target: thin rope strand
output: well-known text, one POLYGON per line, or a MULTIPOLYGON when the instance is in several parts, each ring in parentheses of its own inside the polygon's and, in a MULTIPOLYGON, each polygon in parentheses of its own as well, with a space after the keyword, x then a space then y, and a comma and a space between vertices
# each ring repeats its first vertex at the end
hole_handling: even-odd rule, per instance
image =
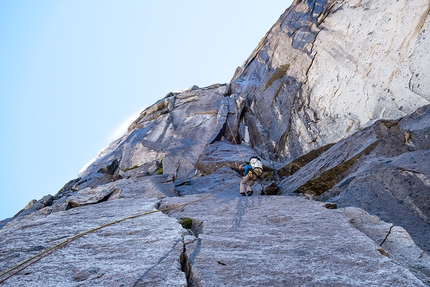
POLYGON ((233 131, 228 121, 228 118, 226 121, 230 131, 233 141, 236 146, 238 150, 238 152, 241 158, 242 162, 243 163, 245 164, 244 156, 243 156, 238 144, 236 141, 236 137, 234 136, 233 131))
POLYGON ((140 217, 159 212, 163 212, 186 206, 194 203, 202 201, 212 196, 218 192, 222 189, 240 181, 236 181, 225 185, 217 189, 213 192, 207 195, 195 200, 185 203, 176 205, 162 209, 158 209, 134 215, 114 221, 110 222, 88 230, 71 237, 57 244, 50 248, 45 250, 22 262, 13 267, 6 271, 0 274, 0 278, 10 273, 15 270, 15 272, 4 278, 0 280, 0 284, 4 283, 7 280, 32 265, 51 254, 70 243, 88 234, 109 226, 128 220, 140 217))

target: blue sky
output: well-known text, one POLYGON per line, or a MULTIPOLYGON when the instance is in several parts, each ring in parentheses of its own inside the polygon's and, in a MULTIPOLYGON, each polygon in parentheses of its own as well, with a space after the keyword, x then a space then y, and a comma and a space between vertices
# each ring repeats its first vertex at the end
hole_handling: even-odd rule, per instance
POLYGON ((196 85, 202 87, 217 83, 229 83, 237 66, 241 66, 262 38, 292 1, 252 1, 248 0, 182 1, 171 0, 167 1, 51 0, 0 1, 0 145, 1 149, 0 192, 0 220, 12 216, 33 199, 39 199, 48 194, 55 195, 64 184, 78 176, 79 170, 101 150, 124 132, 124 126, 142 110, 165 96, 168 92, 180 90, 196 85))

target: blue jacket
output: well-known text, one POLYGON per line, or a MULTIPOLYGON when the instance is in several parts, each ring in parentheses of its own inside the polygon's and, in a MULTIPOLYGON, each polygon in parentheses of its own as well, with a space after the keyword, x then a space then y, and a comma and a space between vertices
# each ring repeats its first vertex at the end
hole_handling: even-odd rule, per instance
POLYGON ((244 167, 244 174, 242 175, 246 176, 249 172, 250 171, 252 170, 252 166, 248 164, 247 163, 244 167))

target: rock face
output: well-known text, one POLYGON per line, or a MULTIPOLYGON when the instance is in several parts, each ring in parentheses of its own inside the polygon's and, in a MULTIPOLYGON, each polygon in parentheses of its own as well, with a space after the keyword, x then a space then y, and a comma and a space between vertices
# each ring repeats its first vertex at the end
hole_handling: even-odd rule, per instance
POLYGON ((302 1, 296 0, 266 35, 242 67, 238 68, 231 82, 202 88, 196 86, 180 92, 172 92, 142 112, 124 135, 105 149, 74 179, 65 184, 56 194, 32 201, 13 218, 0 221, 0 286, 430 286, 430 169, 427 164, 430 158, 430 59, 427 53, 430 35, 429 0, 377 1, 302 1), (254 185, 252 198, 239 196, 240 166, 252 156, 260 156, 265 172, 254 185))
MULTIPOLYGON (((287 197, 236 197, 229 200, 213 198, 168 213, 176 217, 192 217, 195 226, 199 228, 185 243, 185 257, 188 265, 189 281, 191 286, 411 286, 423 284, 386 256, 395 257, 402 247, 400 234, 390 237, 391 242, 399 248, 395 254, 387 255, 392 249, 383 255, 384 249, 351 225, 351 220, 356 220, 357 224, 372 224, 369 218, 364 219, 364 214, 354 214, 355 210, 348 212, 323 208, 321 203, 311 202, 303 198, 287 197)), ((429 271, 429 257, 407 239, 406 245, 410 251, 416 250, 414 265, 421 271, 429 271)), ((172 198, 163 202, 162 206, 187 202, 189 198, 172 198)), ((378 240, 380 239, 376 232, 370 231, 378 240)), ((418 271, 416 276, 427 277, 418 271)))
POLYGON ((107 148, 91 163, 87 169, 80 174, 81 179, 79 184, 95 173, 104 173, 115 161, 119 162, 116 168, 113 168, 111 174, 122 176, 125 171, 141 166, 150 162, 162 159, 164 173, 174 174, 176 178, 184 179, 194 174, 198 157, 206 145, 221 138, 225 122, 226 112, 230 101, 225 97, 226 85, 214 85, 210 87, 200 89, 195 86, 187 90, 177 93, 172 92, 152 106, 144 110, 139 117, 129 128, 128 132, 121 138, 114 142, 107 148))
POLYGON ((243 66, 237 70, 231 84, 230 92, 244 100, 249 111, 241 116, 250 134, 250 143, 266 157, 277 160, 295 157, 330 143, 334 143, 382 118, 395 119, 408 114, 430 101, 429 77, 430 61, 424 51, 429 44, 429 1, 419 0, 394 2, 382 0, 328 1, 295 1, 295 7, 286 11, 263 39, 243 66))
POLYGON ((375 229, 374 219, 361 210, 358 217, 355 210, 331 210, 323 208, 321 203, 296 197, 238 197, 236 185, 219 190, 227 194, 216 194, 209 198, 198 196, 171 197, 159 202, 144 197, 144 188, 140 193, 132 192, 133 196, 54 213, 47 217, 37 216, 1 231, 1 245, 2 259, 0 266, 4 270, 66 239, 96 227, 154 210, 155 205, 166 213, 157 212, 123 221, 95 231, 77 239, 4 282, 2 286, 120 286, 385 286, 426 286, 418 278, 426 278, 422 272, 430 270, 429 257, 414 245, 412 240, 404 237, 407 233, 399 227, 399 234, 391 234, 386 244, 381 247, 379 243, 389 230, 388 224, 377 226, 376 231, 365 230, 376 238, 372 239, 349 223, 355 218, 354 223, 364 229, 370 225, 375 229), (181 218, 190 218, 193 224, 188 231, 179 224, 181 218), (399 263, 391 258, 400 259, 405 254, 410 261, 403 260, 399 263), (166 209, 190 202, 194 203, 169 210, 166 209), (407 246, 409 253, 401 252, 407 246), (414 270, 407 264, 413 264, 414 270))
MULTIPOLYGON (((120 224, 110 226, 76 240, 44 259, 3 283, 2 286, 186 286, 186 278, 181 270, 179 260, 182 250, 182 240, 184 231, 174 218, 170 218, 160 213, 156 213, 125 221, 120 224), (162 273, 170 275, 162 277, 162 273)), ((158 201, 146 199, 140 200, 136 196, 132 198, 125 198, 55 213, 51 216, 32 219, 10 228, 3 229, 1 236, 2 250, 1 271, 5 270, 13 265, 58 243, 81 232, 128 216, 153 210, 158 201)))
POLYGON ((430 230, 430 170, 428 166, 428 161, 430 154, 430 104, 420 108, 411 115, 396 121, 380 121, 368 128, 362 130, 338 143, 318 157, 287 178, 281 180, 279 184, 284 194, 295 192, 311 194, 318 200, 334 202, 340 207, 353 206, 362 208, 386 221, 405 227, 419 246, 428 252, 430 251, 430 240, 428 235, 430 230))

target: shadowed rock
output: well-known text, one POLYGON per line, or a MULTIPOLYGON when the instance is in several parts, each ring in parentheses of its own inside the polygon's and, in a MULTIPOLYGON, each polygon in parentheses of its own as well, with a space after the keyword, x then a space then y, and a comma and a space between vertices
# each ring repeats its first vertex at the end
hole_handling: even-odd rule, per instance
POLYGON ((392 124, 382 121, 369 128, 363 130, 336 144, 299 170, 291 176, 281 181, 279 185, 284 194, 295 192, 306 193, 314 195, 320 195, 332 188, 339 180, 342 174, 346 172, 359 158, 369 153, 374 149, 391 125, 392 124))

